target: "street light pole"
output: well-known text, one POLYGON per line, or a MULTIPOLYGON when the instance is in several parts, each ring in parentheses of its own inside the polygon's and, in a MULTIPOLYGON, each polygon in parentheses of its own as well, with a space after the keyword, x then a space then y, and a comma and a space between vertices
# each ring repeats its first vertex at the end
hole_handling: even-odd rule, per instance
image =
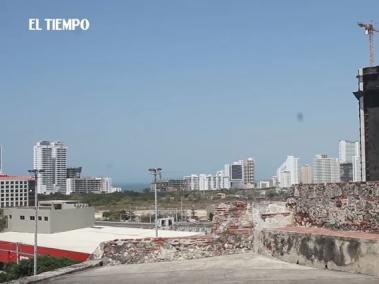
POLYGON ((157 238, 158 236, 158 212, 157 195, 157 174, 161 179, 161 173, 162 169, 160 168, 151 168, 148 170, 152 173, 153 177, 154 186, 155 196, 155 234, 157 238))
POLYGON ((34 246, 33 261, 34 259, 33 274, 37 276, 37 267, 38 247, 38 174, 46 171, 41 169, 39 170, 35 169, 27 171, 30 172, 28 173, 34 174, 35 186, 35 197, 34 195, 35 203, 35 217, 34 241, 34 246))
POLYGON ((157 174, 155 172, 154 177, 154 181, 155 197, 155 236, 158 237, 158 213, 157 196, 157 182, 156 184, 157 178, 156 179, 157 174))

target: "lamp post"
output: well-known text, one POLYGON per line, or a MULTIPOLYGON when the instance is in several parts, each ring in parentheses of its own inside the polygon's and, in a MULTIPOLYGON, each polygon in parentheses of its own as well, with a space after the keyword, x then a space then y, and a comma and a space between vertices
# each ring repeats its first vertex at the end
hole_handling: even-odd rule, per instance
POLYGON ((33 273, 35 275, 37 275, 37 267, 38 247, 37 243, 38 239, 37 240, 38 230, 38 181, 38 175, 39 173, 43 173, 46 171, 42 169, 34 169, 32 170, 28 170, 28 172, 34 175, 35 185, 35 211, 35 215, 34 219, 35 223, 34 236, 34 251, 33 256, 34 260, 33 273))
POLYGON ((161 178, 161 173, 162 169, 160 168, 150 168, 149 171, 153 176, 153 180, 155 195, 155 234, 157 238, 158 236, 158 218, 158 213, 157 196, 157 176, 158 174, 160 180, 161 178))

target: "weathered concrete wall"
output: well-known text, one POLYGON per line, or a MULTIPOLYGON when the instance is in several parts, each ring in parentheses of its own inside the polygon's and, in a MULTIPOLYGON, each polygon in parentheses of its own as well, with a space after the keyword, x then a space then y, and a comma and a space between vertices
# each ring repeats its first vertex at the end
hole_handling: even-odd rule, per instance
POLYGON ((293 187, 293 197, 287 201, 288 207, 294 210, 295 224, 302 226, 313 226, 331 228, 339 230, 347 230, 373 232, 379 233, 379 183, 368 182, 366 183, 347 183, 325 184, 311 184, 297 185, 293 187))
POLYGON ((379 239, 371 238, 361 238, 321 234, 313 234, 301 232, 293 232, 277 229, 266 229, 261 232, 260 237, 260 245, 258 252, 262 254, 273 256, 285 261, 320 268, 325 268, 335 270, 379 276, 379 239))

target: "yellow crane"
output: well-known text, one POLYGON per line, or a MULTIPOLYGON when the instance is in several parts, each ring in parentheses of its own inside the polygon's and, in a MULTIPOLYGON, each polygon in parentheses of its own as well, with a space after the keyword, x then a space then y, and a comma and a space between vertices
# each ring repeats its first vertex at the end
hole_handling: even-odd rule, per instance
POLYGON ((374 38, 374 32, 379 32, 379 30, 375 29, 374 25, 371 23, 360 23, 359 21, 358 26, 364 29, 365 30, 365 34, 368 35, 369 43, 369 66, 375 66, 375 57, 374 38))

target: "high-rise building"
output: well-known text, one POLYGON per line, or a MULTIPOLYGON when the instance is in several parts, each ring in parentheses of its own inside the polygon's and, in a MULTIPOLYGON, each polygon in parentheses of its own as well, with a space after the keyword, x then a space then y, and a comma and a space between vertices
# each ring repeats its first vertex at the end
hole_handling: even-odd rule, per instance
POLYGON ((309 165, 307 164, 301 167, 301 179, 300 177, 301 183, 306 184, 311 184, 313 182, 312 173, 312 167, 309 165))
POLYGON ((279 184, 279 186, 283 188, 286 187, 290 187, 291 185, 298 184, 299 182, 299 175, 298 160, 300 159, 293 157, 295 156, 287 156, 287 158, 285 162, 277 169, 277 176, 279 184))
POLYGON ((356 164, 355 163, 356 157, 359 157, 360 153, 359 148, 359 142, 354 141, 350 141, 342 140, 339 143, 339 157, 340 167, 341 181, 346 182, 353 181, 354 179, 354 170, 356 173, 361 170, 360 169, 360 165, 356 164))
POLYGON ((199 190, 202 191, 209 190, 208 185, 207 175, 205 174, 200 174, 199 177, 199 190))
POLYGON ((199 176, 194 174, 193 174, 189 176, 186 176, 183 178, 185 181, 187 185, 187 190, 191 190, 192 191, 201 189, 199 187, 199 176))
POLYGON ((208 188, 208 190, 213 190, 217 189, 213 187, 213 180, 212 175, 207 175, 206 177, 206 181, 207 185, 206 183, 206 188, 208 188))
POLYGON ((225 164, 224 167, 224 175, 230 177, 230 164, 225 164))
POLYGON ((230 176, 228 176, 224 175, 223 178, 223 187, 220 189, 230 189, 231 187, 231 185, 230 176))
POLYGON ((243 172, 243 160, 239 160, 241 161, 233 162, 230 166, 230 175, 231 187, 234 188, 240 188, 244 187, 243 172))
POLYGON ((49 194, 52 193, 57 192, 66 193, 66 186, 67 170, 66 166, 67 160, 67 147, 63 143, 58 141, 54 142, 44 141, 39 141, 34 147, 34 169, 43 170, 45 171, 40 174, 37 187, 39 193, 49 194))
POLYGON ((278 184, 278 180, 277 176, 272 176, 271 179, 271 185, 272 187, 276 187, 278 184))
POLYGON ((255 162, 253 158, 249 158, 246 160, 240 160, 231 164, 225 164, 223 170, 217 171, 215 175, 205 174, 186 176, 182 177, 186 185, 186 190, 215 190, 235 188, 253 188, 255 180, 255 162))
POLYGON ((0 174, 4 173, 3 172, 3 158, 2 145, 0 145, 0 174))
POLYGON ((349 182, 353 181, 353 163, 340 163, 340 181, 343 182, 349 182))
POLYGON ((353 156, 359 156, 359 142, 355 141, 351 141, 341 140, 339 142, 339 162, 342 163, 352 163, 353 161, 353 156))
POLYGON ((360 134, 360 148, 362 181, 379 181, 379 99, 379 66, 372 66, 359 69, 357 77, 358 79, 358 91, 354 92, 355 95, 359 102, 360 134))
POLYGON ((316 155, 313 161, 313 182, 316 183, 331 183, 340 182, 340 167, 338 159, 332 158, 330 158, 325 154, 321 155, 316 155))
POLYGON ((169 179, 168 182, 168 191, 181 191, 185 190, 187 185, 186 186, 186 181, 183 179, 169 179))
POLYGON ((360 182, 362 180, 361 169, 361 160, 360 156, 353 156, 353 181, 356 182, 360 182))
POLYGON ((245 187, 250 188, 254 187, 255 179, 255 160, 252 158, 248 158, 247 160, 243 160, 243 182, 245 186, 245 187))
POLYGON ((184 188, 185 191, 190 191, 191 189, 191 176, 184 176, 183 178, 185 187, 184 188))

